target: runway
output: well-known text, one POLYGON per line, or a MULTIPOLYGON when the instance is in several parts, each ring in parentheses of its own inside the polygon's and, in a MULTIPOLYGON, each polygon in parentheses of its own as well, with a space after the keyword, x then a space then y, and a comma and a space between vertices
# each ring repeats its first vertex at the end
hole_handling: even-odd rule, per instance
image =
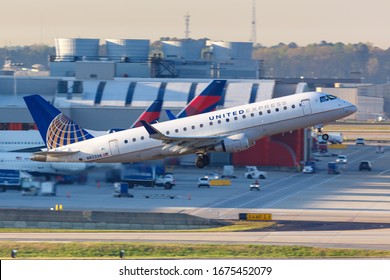
POLYGON ((390 250, 390 229, 367 230, 355 230, 351 231, 347 230, 337 231, 298 231, 276 232, 209 232, 205 233, 199 232, 151 232, 129 233, 124 232, 108 233, 0 233, 0 240, 34 242, 42 241, 57 242, 148 242, 171 243, 196 243, 219 244, 251 244, 284 245, 295 245, 319 247, 333 248, 390 250))

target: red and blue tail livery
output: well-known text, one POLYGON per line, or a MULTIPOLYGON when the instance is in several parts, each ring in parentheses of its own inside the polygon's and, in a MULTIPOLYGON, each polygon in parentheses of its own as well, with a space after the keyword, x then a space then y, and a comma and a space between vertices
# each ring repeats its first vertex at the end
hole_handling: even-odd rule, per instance
POLYGON ((95 137, 82 128, 68 117, 62 113, 39 95, 32 95, 23 97, 29 110, 48 149, 52 149, 66 145, 67 145, 93 138, 95 137))
POLYGON ((220 101, 227 82, 226 80, 213 80, 202 92, 200 95, 195 98, 181 111, 177 114, 176 118, 181 118, 209 112, 215 110, 217 106, 220 101))
POLYGON ((158 122, 162 108, 163 100, 155 100, 140 116, 134 123, 130 128, 133 128, 142 126, 140 120, 143 120, 149 123, 154 123, 158 122))

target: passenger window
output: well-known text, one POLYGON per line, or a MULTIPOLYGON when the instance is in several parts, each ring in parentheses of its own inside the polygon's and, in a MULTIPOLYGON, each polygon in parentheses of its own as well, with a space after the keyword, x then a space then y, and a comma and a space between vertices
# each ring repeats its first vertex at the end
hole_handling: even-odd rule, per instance
POLYGON ((268 115, 270 112, 271 114, 271 110, 267 110, 268 115))

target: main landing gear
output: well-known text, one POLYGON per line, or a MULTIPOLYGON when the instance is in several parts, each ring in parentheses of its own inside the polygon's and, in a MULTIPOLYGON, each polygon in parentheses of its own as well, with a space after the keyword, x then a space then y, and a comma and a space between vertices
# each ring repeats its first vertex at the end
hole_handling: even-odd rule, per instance
POLYGON ((196 161, 196 166, 199 168, 203 168, 208 165, 209 165, 210 161, 209 156, 205 154, 198 154, 196 161))

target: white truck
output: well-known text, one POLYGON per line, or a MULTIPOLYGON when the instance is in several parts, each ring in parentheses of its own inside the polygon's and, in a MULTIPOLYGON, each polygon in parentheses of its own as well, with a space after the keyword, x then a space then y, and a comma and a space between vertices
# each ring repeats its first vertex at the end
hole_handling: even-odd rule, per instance
POLYGON ((266 179, 267 175, 267 173, 263 171, 259 171, 256 166, 246 166, 245 178, 250 179, 266 179))
POLYGON ((134 188, 135 186, 154 187, 154 186, 163 187, 166 189, 171 189, 175 184, 175 180, 171 173, 164 174, 164 169, 162 166, 156 166, 152 164, 138 163, 134 163, 130 164, 122 164, 121 175, 121 181, 128 183, 129 188, 134 188), (163 174, 165 175, 156 175, 158 174, 163 174))
POLYGON ((236 178, 236 176, 234 174, 234 166, 232 165, 224 165, 223 169, 223 173, 221 177, 224 178, 236 178))
POLYGON ((164 187, 166 189, 171 189, 175 184, 175 180, 172 174, 166 173, 168 174, 161 175, 156 177, 155 181, 155 185, 158 186, 164 187))

